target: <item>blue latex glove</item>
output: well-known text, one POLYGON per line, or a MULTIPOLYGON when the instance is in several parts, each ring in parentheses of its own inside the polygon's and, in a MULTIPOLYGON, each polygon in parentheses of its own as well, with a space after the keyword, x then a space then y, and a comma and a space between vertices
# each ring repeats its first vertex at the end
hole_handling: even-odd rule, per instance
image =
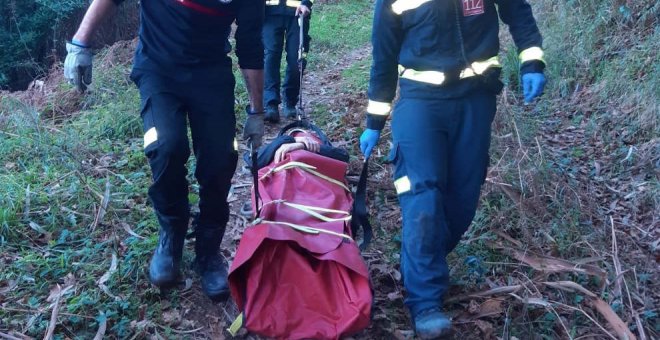
POLYGON ((362 134, 360 138, 360 147, 361 151, 366 158, 370 158, 369 157, 373 149, 378 143, 380 136, 381 131, 372 129, 366 129, 362 134))
POLYGON ((525 104, 531 103, 534 99, 542 94, 546 80, 546 79, 543 73, 527 73, 522 76, 522 80, 524 100, 525 104))

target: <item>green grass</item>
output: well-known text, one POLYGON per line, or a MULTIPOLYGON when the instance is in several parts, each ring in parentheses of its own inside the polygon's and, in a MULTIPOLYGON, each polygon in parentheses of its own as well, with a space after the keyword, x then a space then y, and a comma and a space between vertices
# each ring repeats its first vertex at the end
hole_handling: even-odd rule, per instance
POLYGON ((373 0, 356 0, 354 1, 344 1, 336 3, 319 4, 315 6, 310 28, 311 44, 309 56, 309 63, 311 68, 324 67, 334 64, 337 58, 341 57, 346 51, 361 47, 369 42, 371 31, 371 21, 373 4, 373 0))

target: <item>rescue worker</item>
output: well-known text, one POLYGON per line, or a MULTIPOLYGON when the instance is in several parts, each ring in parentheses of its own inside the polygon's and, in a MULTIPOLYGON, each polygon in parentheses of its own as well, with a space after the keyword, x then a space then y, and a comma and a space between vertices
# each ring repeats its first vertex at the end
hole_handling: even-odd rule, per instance
POLYGON ((309 21, 313 0, 266 0, 266 15, 263 30, 263 39, 265 50, 265 83, 264 94, 265 116, 266 121, 276 123, 280 120, 279 105, 282 101, 280 89, 281 82, 280 67, 283 50, 286 49, 286 70, 282 86, 284 99, 283 112, 286 118, 296 118, 296 104, 299 100, 300 80, 300 74, 298 62, 298 51, 300 43, 300 28, 298 22, 298 16, 304 16, 303 27, 304 42, 303 47, 304 53, 308 52, 310 38, 308 34, 309 30, 309 21))
POLYGON ((395 97, 397 81, 400 85, 400 98, 393 111, 391 124, 393 144, 390 156, 395 166, 394 182, 401 206, 403 222, 401 260, 401 269, 407 294, 405 302, 411 313, 417 335, 424 340, 443 336, 450 332, 451 322, 441 311, 443 295, 447 289, 449 272, 446 257, 455 247, 473 219, 488 164, 491 126, 496 110, 496 96, 503 88, 499 79, 501 67, 497 57, 499 50, 499 18, 507 25, 519 52, 524 101, 529 103, 542 93, 545 82, 542 40, 530 7, 526 0, 376 0, 372 37, 373 57, 368 94, 366 129, 360 138, 360 149, 367 158, 378 142, 395 97))
MULTIPOLYGON (((234 86, 229 38, 232 22, 238 23, 235 34, 238 62, 246 82, 250 103, 242 136, 254 147, 260 146, 263 135, 263 47, 261 37, 264 15, 264 0, 160 0, 141 2, 141 25, 131 78, 139 88, 144 135, 144 150, 154 177, 148 193, 160 225, 159 241, 150 263, 149 276, 152 283, 163 289, 179 283, 183 247, 190 216, 188 196, 189 192, 186 163, 190 155, 188 129, 189 123, 196 162, 195 176, 199 184, 199 216, 196 228, 195 266, 201 277, 202 290, 214 301, 228 297, 227 266, 219 251, 229 214, 229 207, 226 200, 232 177, 237 165, 238 147, 235 137, 234 86)), ((65 61, 64 76, 83 91, 91 81, 92 57, 91 46, 94 33, 104 18, 109 17, 123 0, 93 0, 77 32, 67 46, 68 55, 65 61)))

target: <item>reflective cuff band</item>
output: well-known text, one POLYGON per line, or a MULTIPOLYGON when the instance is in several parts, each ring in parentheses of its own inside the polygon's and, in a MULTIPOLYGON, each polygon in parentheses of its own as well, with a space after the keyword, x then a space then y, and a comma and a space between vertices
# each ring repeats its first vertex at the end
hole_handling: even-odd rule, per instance
POLYGON ((234 138, 233 143, 234 151, 238 151, 237 152, 239 151, 239 146, 238 142, 236 138, 234 138))
POLYGON ((520 62, 523 63, 528 61, 537 60, 542 61, 545 65, 544 54, 543 50, 539 47, 532 47, 524 50, 519 54, 520 62))
POLYGON ((460 77, 461 79, 474 76, 483 74, 485 71, 491 67, 501 67, 499 62, 498 57, 494 57, 482 62, 476 62, 472 63, 470 68, 467 68, 461 72, 460 77))
POLYGON ((399 77, 403 78, 436 85, 441 85, 445 80, 445 73, 438 71, 419 71, 403 67, 402 65, 399 65, 399 77))
POLYGON ((271 6, 275 6, 279 5, 279 0, 266 0, 265 3, 267 5, 271 6))
POLYGON ((391 110, 391 104, 388 102, 382 102, 370 100, 368 102, 367 113, 375 115, 380 115, 385 116, 389 115, 389 114, 391 110))
POLYGON ((156 141, 157 141, 158 137, 157 131, 155 127, 151 127, 144 135, 144 148, 146 148, 151 144, 156 141))
POLYGON ((411 189, 411 183, 408 177, 409 176, 405 176, 395 180, 394 183, 397 194, 400 195, 410 191, 411 189))
POLYGON ((288 7, 292 7, 296 8, 299 7, 302 3, 301 1, 293 0, 287 0, 286 2, 286 6, 288 7))
POLYGON ((391 5, 392 9, 395 14, 400 15, 405 11, 415 9, 419 7, 425 3, 432 1, 430 0, 397 0, 391 5))

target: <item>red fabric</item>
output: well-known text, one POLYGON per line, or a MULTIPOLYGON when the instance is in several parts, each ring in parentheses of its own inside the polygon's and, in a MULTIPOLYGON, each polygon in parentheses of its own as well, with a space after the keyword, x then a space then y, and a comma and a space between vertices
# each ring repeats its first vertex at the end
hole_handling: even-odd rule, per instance
MULTIPOLYGON (((262 223, 245 229, 229 274, 229 282, 232 295, 245 317, 243 324, 249 331, 270 337, 282 339, 336 339, 362 330, 369 325, 372 295, 367 268, 354 241, 334 235, 304 233, 283 225, 262 223)), ((288 222, 350 235, 350 221, 324 222, 302 211, 280 204, 267 204, 274 200, 284 199, 288 202, 350 212, 353 200, 349 192, 338 185, 297 168, 293 168, 268 175, 259 181, 259 191, 264 204, 261 216, 263 220, 288 222)), ((273 168, 291 161, 301 162, 316 167, 318 171, 347 185, 344 176, 348 164, 307 151, 300 150, 288 153, 282 162, 259 170, 260 179, 273 168)), ((323 213, 327 217, 340 218, 346 215, 323 213)))

